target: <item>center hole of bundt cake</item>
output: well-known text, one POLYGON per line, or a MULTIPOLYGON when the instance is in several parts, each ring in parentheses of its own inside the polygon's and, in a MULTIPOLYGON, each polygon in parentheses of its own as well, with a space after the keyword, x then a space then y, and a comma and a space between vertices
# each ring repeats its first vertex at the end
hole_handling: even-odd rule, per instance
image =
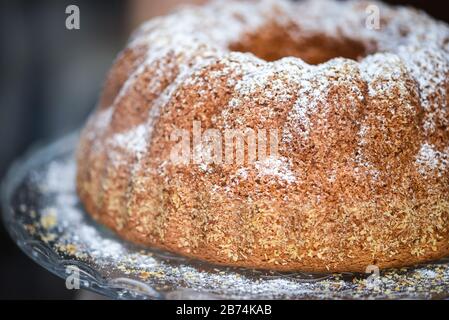
POLYGON ((230 50, 247 53, 248 52, 252 53, 258 57, 267 61, 275 61, 285 57, 296 57, 300 58, 309 64, 318 64, 323 63, 334 58, 341 57, 356 60, 358 60, 367 55, 368 51, 362 43, 346 38, 336 38, 327 36, 323 34, 317 34, 304 36, 298 31, 299 37, 295 40, 285 27, 266 27, 263 31, 252 34, 248 34, 242 41, 235 43, 230 46, 230 50))

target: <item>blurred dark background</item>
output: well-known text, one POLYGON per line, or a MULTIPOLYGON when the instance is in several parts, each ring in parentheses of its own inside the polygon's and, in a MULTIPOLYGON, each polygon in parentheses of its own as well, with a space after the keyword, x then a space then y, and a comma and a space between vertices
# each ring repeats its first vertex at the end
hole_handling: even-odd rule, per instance
MULTIPOLYGON (((0 178, 4 176, 11 163, 20 156, 35 142, 57 138, 80 127, 95 105, 105 75, 117 53, 123 48, 130 32, 142 21, 152 16, 166 13, 177 2, 201 2, 202 0, 183 1, 179 0, 66 0, 0 0, 0 178), (65 25, 66 15, 65 10, 67 6, 74 4, 80 8, 81 18, 81 30, 66 30, 65 25)), ((54 298, 67 299, 80 298, 84 293, 69 291, 65 289, 64 281, 56 277, 37 265, 20 252, 9 238, 3 226, 0 225, 0 299, 47 299, 54 298)), ((394 4, 407 4, 423 9, 436 18, 449 22, 449 1, 425 0, 389 0, 394 4)))

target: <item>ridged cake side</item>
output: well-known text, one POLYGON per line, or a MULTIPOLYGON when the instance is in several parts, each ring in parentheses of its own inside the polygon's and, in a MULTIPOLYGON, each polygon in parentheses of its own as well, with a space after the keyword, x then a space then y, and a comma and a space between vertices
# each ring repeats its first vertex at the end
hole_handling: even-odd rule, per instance
POLYGON ((449 27, 418 11, 402 7, 394 8, 375 2, 304 1, 299 4, 267 0, 214 2, 207 6, 186 9, 146 23, 135 34, 112 68, 98 107, 83 131, 78 152, 78 192, 88 212, 126 239, 221 264, 282 270, 339 271, 363 271, 372 263, 382 268, 408 265, 449 255, 449 27), (280 133, 279 156, 242 164, 172 164, 169 154, 176 143, 170 139, 174 128, 192 131, 193 121, 201 121, 201 129, 277 129, 280 133), (381 30, 365 28, 366 9, 372 3, 381 10, 381 30), (317 65, 308 64, 303 60, 316 63, 329 57, 312 48, 317 42, 335 54, 357 59, 336 58, 317 65), (277 59, 275 52, 266 48, 266 43, 278 43, 283 55, 304 55, 302 59, 292 57, 277 59), (268 62, 251 54, 232 51, 248 49, 273 62, 268 62), (288 39, 286 46, 280 39, 288 39))

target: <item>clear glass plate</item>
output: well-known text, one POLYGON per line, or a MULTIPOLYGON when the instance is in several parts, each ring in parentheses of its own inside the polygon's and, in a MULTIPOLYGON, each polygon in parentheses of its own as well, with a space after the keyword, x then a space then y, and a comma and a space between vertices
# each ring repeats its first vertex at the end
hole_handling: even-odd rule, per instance
POLYGON ((84 210, 77 197, 75 189, 75 166, 74 153, 79 134, 75 133, 45 147, 36 148, 12 167, 2 185, 3 220, 11 236, 17 244, 29 257, 48 270, 65 279, 70 275, 75 276, 74 270, 79 271, 80 286, 111 298, 128 299, 405 299, 444 299, 449 297, 449 259, 444 259, 434 263, 396 270, 386 270, 377 275, 344 273, 340 274, 282 273, 269 271, 222 267, 157 250, 137 246, 117 238, 113 233, 93 221, 84 210))

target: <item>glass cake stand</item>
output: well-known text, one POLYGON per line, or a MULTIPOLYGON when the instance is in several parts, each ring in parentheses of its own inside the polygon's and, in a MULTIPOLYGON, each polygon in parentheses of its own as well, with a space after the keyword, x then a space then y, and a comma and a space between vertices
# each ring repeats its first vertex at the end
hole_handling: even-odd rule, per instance
POLYGON ((318 274, 295 272, 286 273, 238 268, 221 267, 158 250, 140 247, 119 239, 110 231, 92 220, 85 212, 77 197, 75 187, 75 166, 74 152, 78 138, 78 132, 46 146, 35 148, 12 166, 2 185, 3 219, 6 227, 14 241, 30 258, 49 271, 65 279, 68 284, 76 285, 77 278, 81 287, 111 298, 122 299, 406 299, 445 299, 449 297, 449 259, 443 259, 434 263, 396 270, 382 271, 379 276, 364 274, 343 273, 335 274, 318 274))

